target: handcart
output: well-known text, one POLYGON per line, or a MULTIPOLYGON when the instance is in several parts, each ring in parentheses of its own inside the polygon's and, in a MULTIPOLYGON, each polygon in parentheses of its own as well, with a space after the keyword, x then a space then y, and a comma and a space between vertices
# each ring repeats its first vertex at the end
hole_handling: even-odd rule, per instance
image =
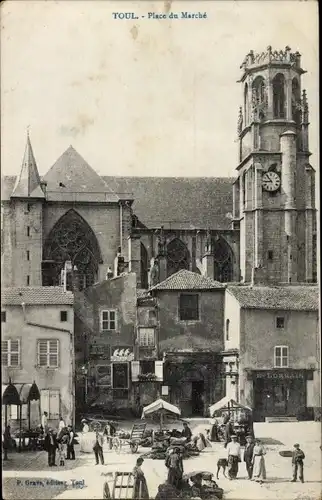
POLYGON ((110 485, 108 480, 104 483, 103 492, 103 499, 123 499, 121 498, 127 499, 132 498, 133 494, 134 482, 134 477, 132 472, 116 472, 114 476, 114 480, 110 485))
POLYGON ((136 453, 139 446, 143 440, 144 435, 146 427, 146 423, 142 424, 134 424, 129 438, 123 438, 116 434, 112 439, 112 446, 114 450, 120 452, 124 446, 129 446, 132 453, 136 453))

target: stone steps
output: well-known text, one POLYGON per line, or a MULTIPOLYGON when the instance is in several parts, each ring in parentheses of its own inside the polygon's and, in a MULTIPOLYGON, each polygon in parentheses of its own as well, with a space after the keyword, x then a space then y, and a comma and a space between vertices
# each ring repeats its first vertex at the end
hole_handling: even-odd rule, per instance
POLYGON ((298 422, 298 419, 294 416, 275 416, 271 417, 265 417, 265 422, 267 423, 286 422, 298 422))

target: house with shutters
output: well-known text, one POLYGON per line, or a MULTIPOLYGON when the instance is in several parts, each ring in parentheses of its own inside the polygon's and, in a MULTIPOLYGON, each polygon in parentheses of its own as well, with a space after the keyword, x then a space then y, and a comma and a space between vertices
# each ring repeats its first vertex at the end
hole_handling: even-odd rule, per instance
MULTIPOLYGON (((22 397, 22 409, 23 427, 35 427, 41 423, 41 415, 44 411, 48 411, 48 424, 57 428, 60 414, 64 419, 66 423, 74 423, 74 329, 73 294, 60 287, 18 287, 16 288, 1 288, 1 320, 2 382, 3 388, 11 381, 18 389, 18 394, 22 393, 22 388, 35 383, 38 388, 40 395, 40 401, 32 401, 28 404, 22 397)), ((19 414, 16 406, 10 406, 8 414, 8 418, 13 429, 18 425, 19 414)))

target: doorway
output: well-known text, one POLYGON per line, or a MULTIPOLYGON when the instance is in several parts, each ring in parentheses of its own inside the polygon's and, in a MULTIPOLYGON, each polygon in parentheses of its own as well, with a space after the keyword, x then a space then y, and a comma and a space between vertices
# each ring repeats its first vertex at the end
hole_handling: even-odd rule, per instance
POLYGON ((191 398, 192 402, 192 414, 194 415, 198 415, 203 416, 204 410, 204 381, 193 381, 192 384, 191 398))

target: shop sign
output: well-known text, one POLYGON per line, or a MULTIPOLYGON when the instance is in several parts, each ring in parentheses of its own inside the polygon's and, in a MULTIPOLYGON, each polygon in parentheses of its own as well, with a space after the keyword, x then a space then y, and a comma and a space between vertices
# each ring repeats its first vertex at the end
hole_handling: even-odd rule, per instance
POLYGON ((302 371, 278 372, 264 371, 266 372, 256 372, 256 379, 281 379, 279 380, 286 379, 305 379, 304 374, 302 371))
POLYGON ((134 360, 134 354, 132 348, 131 348, 127 346, 118 346, 112 348, 111 361, 116 362, 129 362, 134 360))

